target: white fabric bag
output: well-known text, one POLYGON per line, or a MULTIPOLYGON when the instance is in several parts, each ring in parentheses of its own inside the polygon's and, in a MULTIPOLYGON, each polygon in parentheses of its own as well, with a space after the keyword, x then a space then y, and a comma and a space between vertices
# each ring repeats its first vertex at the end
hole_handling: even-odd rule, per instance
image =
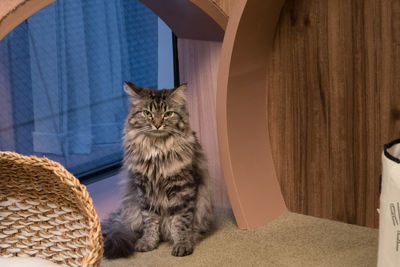
POLYGON ((384 150, 382 156, 382 187, 380 198, 379 221, 379 239, 378 262, 378 267, 400 267, 400 138, 384 146, 384 150))

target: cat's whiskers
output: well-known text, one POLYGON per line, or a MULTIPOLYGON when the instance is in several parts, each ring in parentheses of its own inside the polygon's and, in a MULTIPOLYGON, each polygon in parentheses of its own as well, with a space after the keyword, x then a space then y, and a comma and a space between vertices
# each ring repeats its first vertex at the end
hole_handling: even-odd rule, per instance
POLYGON ((141 128, 137 130, 135 129, 136 130, 132 130, 135 136, 141 133, 145 133, 143 132, 147 133, 151 131, 152 129, 149 127, 145 127, 141 128))
POLYGON ((173 134, 174 133, 178 134, 182 136, 184 136, 184 133, 181 132, 173 128, 166 128, 166 131, 169 133, 173 134))

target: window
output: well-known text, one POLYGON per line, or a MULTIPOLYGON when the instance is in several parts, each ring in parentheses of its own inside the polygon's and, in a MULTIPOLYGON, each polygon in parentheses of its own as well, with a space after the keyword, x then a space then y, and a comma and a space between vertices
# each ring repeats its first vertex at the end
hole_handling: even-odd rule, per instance
POLYGON ((142 86, 156 88, 170 88, 174 87, 173 44, 171 31, 155 14, 138 1, 132 0, 100 1, 59 0, 29 18, 0 41, 0 150, 15 151, 22 154, 44 156, 59 162, 75 175, 80 176, 119 163, 122 158, 122 131, 128 108, 128 100, 123 90, 123 81, 128 80, 142 86))

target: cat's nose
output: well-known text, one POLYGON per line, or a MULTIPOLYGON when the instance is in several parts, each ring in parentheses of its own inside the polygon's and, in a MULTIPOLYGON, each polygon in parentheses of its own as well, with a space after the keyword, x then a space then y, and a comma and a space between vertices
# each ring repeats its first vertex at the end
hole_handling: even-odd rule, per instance
POLYGON ((154 127, 158 130, 162 125, 162 120, 160 119, 155 118, 153 121, 153 123, 154 127))

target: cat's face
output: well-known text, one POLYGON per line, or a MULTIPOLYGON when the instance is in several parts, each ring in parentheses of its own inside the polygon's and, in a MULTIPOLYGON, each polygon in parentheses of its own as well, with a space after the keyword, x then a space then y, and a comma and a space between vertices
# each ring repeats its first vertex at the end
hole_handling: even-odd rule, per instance
POLYGON ((139 87, 127 81, 124 86, 125 91, 132 96, 132 106, 129 113, 127 123, 129 130, 134 131, 138 134, 144 134, 153 137, 161 137, 171 135, 183 135, 187 122, 187 112, 184 93, 186 86, 185 84, 175 89, 170 89, 156 90, 139 87))

